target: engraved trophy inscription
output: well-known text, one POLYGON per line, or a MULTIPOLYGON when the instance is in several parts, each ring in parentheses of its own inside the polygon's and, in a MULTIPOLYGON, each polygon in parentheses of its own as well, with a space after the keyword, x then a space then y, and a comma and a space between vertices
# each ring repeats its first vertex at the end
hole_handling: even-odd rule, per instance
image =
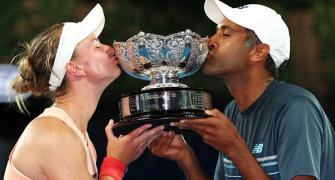
POLYGON ((212 108, 211 94, 199 88, 191 88, 184 84, 179 82, 178 79, 191 75, 198 71, 205 60, 208 53, 208 48, 207 46, 208 38, 202 38, 197 34, 189 30, 180 32, 166 36, 141 32, 131 37, 125 42, 114 42, 114 46, 121 68, 128 74, 133 77, 144 80, 150 81, 150 84, 144 87, 138 92, 128 93, 123 94, 120 101, 120 121, 114 125, 113 130, 115 134, 125 134, 138 127, 144 124, 150 123, 156 126, 161 124, 166 125, 166 129, 178 132, 187 131, 169 126, 170 122, 182 119, 191 119, 207 117, 203 110, 212 108))

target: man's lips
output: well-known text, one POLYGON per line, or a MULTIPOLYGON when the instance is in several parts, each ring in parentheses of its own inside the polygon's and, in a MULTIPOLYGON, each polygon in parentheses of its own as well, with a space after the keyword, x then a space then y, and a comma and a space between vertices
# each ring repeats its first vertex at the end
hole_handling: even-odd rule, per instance
POLYGON ((213 56, 212 57, 211 53, 208 53, 206 59, 211 59, 213 56))

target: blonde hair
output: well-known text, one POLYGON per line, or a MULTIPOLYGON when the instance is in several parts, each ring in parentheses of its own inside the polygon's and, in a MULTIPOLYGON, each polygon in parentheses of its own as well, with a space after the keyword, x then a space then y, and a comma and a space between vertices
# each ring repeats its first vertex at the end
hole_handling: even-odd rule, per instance
POLYGON ((12 64, 16 60, 18 65, 20 75, 13 79, 11 83, 11 87, 16 93, 16 102, 21 112, 25 112, 29 114, 28 110, 27 110, 23 99, 20 94, 30 92, 35 96, 39 96, 46 95, 53 99, 55 97, 61 94, 65 93, 65 79, 60 87, 54 92, 49 91, 49 80, 57 50, 63 25, 64 24, 57 24, 48 28, 39 34, 32 40, 28 43, 21 44, 22 52, 15 56, 12 60, 12 64))

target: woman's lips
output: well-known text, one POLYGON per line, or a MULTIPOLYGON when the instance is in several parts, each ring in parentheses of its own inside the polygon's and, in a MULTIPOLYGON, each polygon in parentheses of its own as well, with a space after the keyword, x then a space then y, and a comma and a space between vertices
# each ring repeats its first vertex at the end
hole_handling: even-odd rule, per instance
POLYGON ((117 64, 118 64, 118 58, 116 56, 112 56, 111 58, 114 63, 117 64))

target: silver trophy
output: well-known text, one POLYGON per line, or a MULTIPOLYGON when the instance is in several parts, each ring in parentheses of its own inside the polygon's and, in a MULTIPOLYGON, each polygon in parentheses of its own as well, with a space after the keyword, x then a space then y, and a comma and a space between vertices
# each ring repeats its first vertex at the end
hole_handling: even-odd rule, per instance
POLYGON ((178 132, 186 131, 169 126, 170 122, 182 119, 190 119, 206 117, 204 110, 212 108, 211 94, 198 88, 191 88, 184 84, 179 83, 178 79, 191 75, 198 71, 205 60, 208 53, 208 48, 207 46, 208 38, 202 38, 197 34, 189 30, 188 30, 166 36, 141 32, 130 38, 125 42, 114 42, 114 46, 121 68, 129 75, 139 79, 150 81, 150 84, 142 88, 141 91, 123 94, 120 101, 120 121, 114 125, 113 131, 118 134, 125 134, 142 125, 149 123, 155 126, 160 125, 166 125, 166 129, 178 132))

